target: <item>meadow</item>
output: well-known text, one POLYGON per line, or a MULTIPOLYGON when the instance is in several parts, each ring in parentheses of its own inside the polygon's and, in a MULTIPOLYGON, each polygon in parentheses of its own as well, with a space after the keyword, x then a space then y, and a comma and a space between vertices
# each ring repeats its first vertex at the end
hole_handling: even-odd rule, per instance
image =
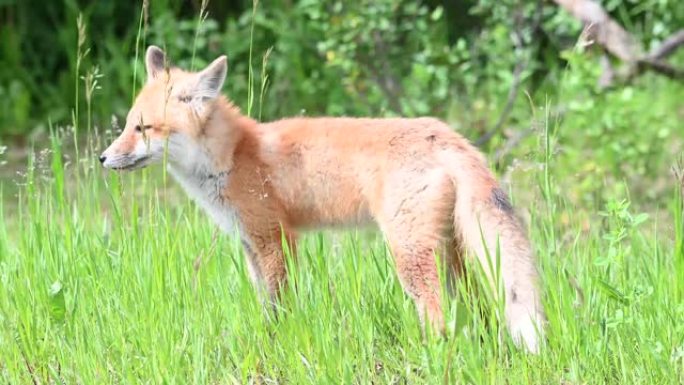
MULTIPOLYGON (((306 234, 289 264, 289 286, 276 310, 264 308, 252 289, 238 235, 220 233, 199 208, 190 201, 161 166, 128 173, 105 172, 96 157, 116 135, 116 126, 97 118, 98 104, 110 101, 98 94, 99 87, 110 88, 108 74, 79 68, 71 118, 57 124, 46 120, 43 133, 28 141, 26 158, 9 159, 16 144, 6 140, 0 152, 0 211, 4 219, 0 225, 0 384, 135 384, 314 383, 329 384, 684 384, 684 126, 684 85, 649 73, 627 85, 599 92, 593 86, 600 74, 596 62, 577 44, 563 52, 565 62, 554 83, 517 97, 511 113, 511 130, 522 127, 527 133, 516 145, 497 137, 483 148, 527 227, 538 261, 547 318, 547 342, 538 356, 517 349, 506 333, 497 304, 460 286, 455 297, 447 299, 447 337, 424 335, 412 302, 402 291, 383 237, 372 228, 313 232, 306 234)), ((277 75, 266 88, 269 69, 276 73, 284 61, 275 50, 272 67, 267 66, 268 50, 252 43, 247 63, 232 67, 224 92, 252 116, 276 117, 282 91, 277 75)), ((474 140, 479 119, 500 112, 508 88, 496 89, 497 79, 471 86, 478 92, 466 107, 460 98, 435 113, 474 140)), ((367 111, 358 106, 345 110, 335 100, 323 98, 310 105, 306 114, 396 114, 385 108, 367 111)), ((131 51, 127 97, 140 85, 142 38, 131 51)), ((420 95, 432 89, 410 88, 401 104, 405 114, 423 114, 420 95)), ((199 41, 197 53, 178 58, 190 64, 210 62, 213 52, 199 41)), ((468 264, 476 286, 480 283, 477 265, 468 264)), ((200 12, 197 31, 207 25, 200 12)), ((260 22, 251 24, 259 40, 260 22)), ((383 96, 369 91, 370 102, 383 96)), ((205 35, 192 29, 195 41, 205 35)), ((412 81, 424 75, 410 73, 412 81)))

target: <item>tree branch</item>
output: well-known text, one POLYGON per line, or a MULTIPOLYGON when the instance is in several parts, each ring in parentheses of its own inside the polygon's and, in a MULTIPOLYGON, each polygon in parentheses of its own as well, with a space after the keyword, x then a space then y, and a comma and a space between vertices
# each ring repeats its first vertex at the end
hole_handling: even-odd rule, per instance
POLYGON ((656 60, 661 60, 666 58, 676 51, 681 45, 684 45, 684 29, 682 29, 670 36, 651 52, 649 55, 650 58, 656 60))
POLYGON ((553 0, 560 6, 565 9, 584 24, 589 37, 605 48, 608 52, 624 61, 630 62, 634 62, 636 58, 642 56, 642 49, 636 39, 627 31, 610 17, 608 13, 597 3, 591 0, 553 0))
POLYGON ((646 69, 658 73, 667 77, 674 80, 684 80, 684 69, 679 69, 659 60, 655 60, 649 57, 649 58, 638 59, 637 63, 638 63, 640 72, 646 69))
MULTIPOLYGON (((608 15, 601 5, 592 0, 554 0, 554 2, 571 14, 585 25, 585 32, 590 40, 594 41, 610 54, 620 59, 627 64, 628 70, 623 74, 622 79, 628 81, 648 70, 665 76, 671 79, 684 81, 684 69, 677 68, 663 61, 681 46, 684 45, 684 30, 680 30, 668 38, 649 54, 645 54, 643 48, 633 36, 608 15)), ((602 87, 611 85, 607 80, 613 78, 612 73, 601 78, 600 83, 602 87)), ((606 60, 602 58, 602 65, 607 69, 611 69, 606 60)))

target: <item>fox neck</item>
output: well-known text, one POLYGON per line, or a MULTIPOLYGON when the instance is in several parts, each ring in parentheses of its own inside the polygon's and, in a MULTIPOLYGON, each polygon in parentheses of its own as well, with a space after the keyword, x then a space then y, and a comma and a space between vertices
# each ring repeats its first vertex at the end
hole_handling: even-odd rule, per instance
POLYGON ((219 174, 229 173, 233 166, 233 156, 237 144, 249 128, 257 123, 253 120, 240 114, 239 109, 221 95, 216 101, 208 116, 204 119, 198 130, 198 134, 192 137, 185 133, 179 132, 172 134, 169 140, 169 148, 170 158, 169 167, 174 172, 184 174, 188 177, 195 177, 202 178, 219 174))
POLYGON ((229 233, 234 231, 238 222, 235 212, 225 194, 226 188, 230 182, 230 176, 233 166, 233 156, 237 145, 245 133, 255 122, 241 115, 237 109, 224 99, 220 99, 211 114, 205 121, 197 137, 191 137, 187 134, 173 133, 169 139, 170 160, 168 164, 170 173, 182 186, 189 196, 199 204, 219 226, 223 231, 229 233))

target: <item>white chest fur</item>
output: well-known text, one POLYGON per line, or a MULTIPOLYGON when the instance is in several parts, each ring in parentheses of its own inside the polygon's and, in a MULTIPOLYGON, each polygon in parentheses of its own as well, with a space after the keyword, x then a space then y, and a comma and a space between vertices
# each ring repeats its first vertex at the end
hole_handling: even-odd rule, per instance
POLYGON ((169 152, 170 160, 168 168, 173 177, 180 183, 186 192, 212 219, 225 233, 233 233, 238 223, 236 212, 222 194, 230 179, 229 171, 216 170, 206 152, 187 138, 174 136, 169 139, 169 152))

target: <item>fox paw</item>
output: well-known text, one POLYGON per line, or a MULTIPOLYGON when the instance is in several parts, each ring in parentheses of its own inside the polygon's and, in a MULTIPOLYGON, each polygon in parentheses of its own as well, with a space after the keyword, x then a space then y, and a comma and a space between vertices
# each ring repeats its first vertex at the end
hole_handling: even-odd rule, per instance
POLYGON ((524 348, 529 352, 533 354, 539 354, 540 347, 544 340, 542 319, 537 314, 532 316, 524 316, 512 321, 509 325, 509 329, 514 342, 519 348, 524 348))

